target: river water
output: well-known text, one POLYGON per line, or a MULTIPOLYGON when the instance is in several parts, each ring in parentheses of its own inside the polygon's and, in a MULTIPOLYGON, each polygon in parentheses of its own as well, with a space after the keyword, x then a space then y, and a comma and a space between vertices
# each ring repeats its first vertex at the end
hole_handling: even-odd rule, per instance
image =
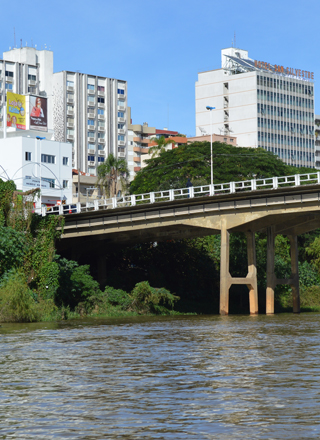
POLYGON ((320 437, 320 314, 282 314, 271 316, 196 316, 101 320, 85 320, 72 322, 31 324, 3 324, 0 330, 0 439, 209 439, 311 439, 320 437))

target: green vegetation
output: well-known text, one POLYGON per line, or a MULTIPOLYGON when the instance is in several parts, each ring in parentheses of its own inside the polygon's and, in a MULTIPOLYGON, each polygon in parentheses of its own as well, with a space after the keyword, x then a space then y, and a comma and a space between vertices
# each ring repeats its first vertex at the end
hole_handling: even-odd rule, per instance
MULTIPOLYGON (((139 314, 218 313, 219 302, 220 235, 187 240, 172 240, 156 243, 143 243, 128 247, 108 247, 107 272, 108 285, 103 291, 90 272, 90 267, 57 255, 55 245, 63 229, 63 220, 57 216, 40 217, 32 213, 34 197, 38 194, 36 190, 25 193, 18 193, 13 182, 0 182, 0 321, 29 321, 67 319, 86 315, 93 316, 133 316, 139 314)), ((167 151, 158 150, 159 155, 149 160, 148 166, 138 173, 130 188, 131 193, 141 193, 184 186, 189 176, 194 185, 208 184, 210 180, 210 143, 204 142, 186 145, 167 151)), ((214 182, 218 183, 301 173, 310 171, 287 166, 270 153, 260 149, 238 148, 216 142, 213 147, 214 182)), ((301 302, 303 310, 320 310, 320 230, 298 237, 301 302)), ((109 156, 109 161, 99 168, 98 183, 106 194, 116 195, 120 181, 127 176, 126 164, 109 156)), ((245 234, 237 233, 230 236, 231 257, 230 270, 233 276, 245 276, 247 272, 247 252, 245 234)), ((265 303, 266 251, 267 242, 266 234, 256 234, 259 289, 259 310, 263 311, 265 303)), ((285 237, 276 236, 276 273, 278 278, 288 277, 291 273, 289 240, 285 237)), ((230 313, 248 313, 248 292, 246 286, 233 286, 230 291, 230 313)), ((278 286, 276 290, 276 311, 288 310, 292 305, 290 286, 278 286)))
POLYGON ((105 162, 101 163, 98 167, 97 172, 97 177, 98 177, 96 186, 100 188, 101 194, 103 194, 107 197, 112 197, 116 196, 119 190, 126 192, 128 184, 129 172, 126 160, 124 159, 117 159, 111 152, 108 156, 105 162))

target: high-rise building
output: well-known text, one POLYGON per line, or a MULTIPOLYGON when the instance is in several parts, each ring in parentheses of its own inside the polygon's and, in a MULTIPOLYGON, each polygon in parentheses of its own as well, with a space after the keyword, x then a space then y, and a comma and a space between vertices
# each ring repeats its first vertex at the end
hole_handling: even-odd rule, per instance
POLYGON ((3 60, 0 60, 0 125, 3 125, 6 95, 6 91, 26 95, 30 94, 47 98, 48 117, 46 137, 61 142, 72 142, 72 166, 86 173, 95 174, 97 166, 104 161, 108 154, 112 153, 117 157, 127 158, 127 85, 126 81, 99 76, 67 71, 53 73, 53 52, 46 50, 38 50, 32 46, 9 50, 3 54, 3 60))
POLYGON ((314 167, 314 72, 267 63, 249 58, 247 51, 233 47, 221 50, 221 69, 203 72, 199 73, 196 85, 196 135, 200 136, 202 132, 211 133, 210 111, 212 114, 212 133, 236 136, 239 147, 261 147, 279 156, 285 163, 299 167, 303 166, 314 167), (208 112, 206 106, 216 107, 208 112))

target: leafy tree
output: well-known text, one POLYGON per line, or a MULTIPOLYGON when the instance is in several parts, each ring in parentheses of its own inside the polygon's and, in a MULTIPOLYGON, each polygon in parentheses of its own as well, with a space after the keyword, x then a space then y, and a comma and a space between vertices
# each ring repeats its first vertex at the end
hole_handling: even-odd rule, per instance
POLYGON ((23 264, 25 256, 28 250, 28 243, 25 235, 21 232, 17 231, 10 227, 0 226, 0 277, 6 272, 14 268, 19 268, 23 264))
POLYGON ((151 138, 151 141, 157 145, 155 145, 150 147, 149 150, 151 153, 151 157, 153 158, 166 151, 166 146, 171 144, 174 142, 173 141, 169 139, 164 137, 165 136, 160 136, 159 138, 155 137, 151 138))
POLYGON ((96 186, 100 188, 101 192, 104 193, 108 197, 115 197, 119 190, 125 191, 128 184, 129 172, 126 160, 121 158, 117 159, 112 153, 107 157, 106 161, 99 165, 97 169, 97 181, 96 186))
MULTIPOLYGON (((130 187, 131 193, 139 194, 154 191, 161 189, 167 189, 181 187, 185 187, 188 175, 193 182, 198 182, 201 184, 210 184, 210 142, 196 142, 188 145, 184 144, 172 150, 167 151, 154 158, 147 160, 147 166, 138 172, 130 187)), ((214 183, 221 183, 233 181, 241 181, 256 178, 262 178, 286 175, 292 175, 298 173, 309 172, 312 170, 292 167, 285 164, 275 155, 260 148, 240 148, 217 142, 213 144, 213 175, 214 183)))

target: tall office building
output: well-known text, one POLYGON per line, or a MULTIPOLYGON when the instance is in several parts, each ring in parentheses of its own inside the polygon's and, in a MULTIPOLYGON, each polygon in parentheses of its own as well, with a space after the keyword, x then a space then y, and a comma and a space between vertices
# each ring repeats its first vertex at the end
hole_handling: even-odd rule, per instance
POLYGON ((60 142, 72 142, 72 167, 87 173, 96 174, 96 168, 111 152, 117 157, 127 158, 127 85, 125 81, 99 76, 67 71, 53 73, 53 52, 46 50, 39 50, 29 47, 15 48, 3 54, 3 60, 0 60, 0 114, 3 122, 5 95, 7 90, 20 94, 29 94, 47 97, 48 107, 48 131, 46 136, 60 142))
POLYGON ((212 133, 236 136, 239 147, 261 147, 279 156, 285 163, 299 167, 303 166, 314 167, 314 76, 313 72, 271 64, 249 58, 247 51, 231 47, 221 51, 221 69, 203 72, 199 73, 196 85, 196 135, 199 136, 204 132, 211 134, 210 112, 205 107, 216 107, 212 111, 212 133))

